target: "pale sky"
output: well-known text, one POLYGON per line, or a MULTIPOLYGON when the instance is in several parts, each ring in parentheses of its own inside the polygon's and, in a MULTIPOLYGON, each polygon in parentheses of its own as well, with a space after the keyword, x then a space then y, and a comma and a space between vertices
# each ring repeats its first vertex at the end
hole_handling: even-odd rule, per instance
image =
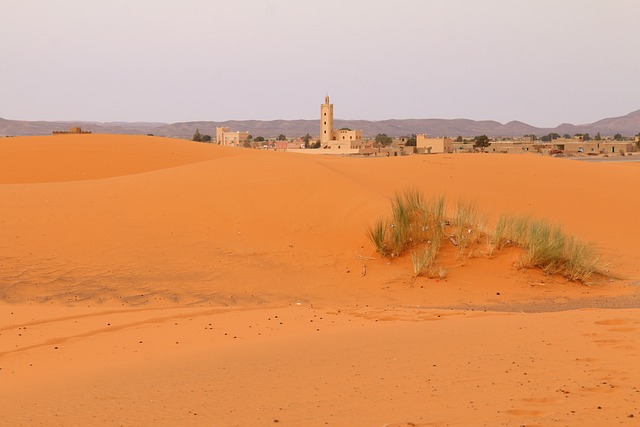
POLYGON ((640 0, 165 0, 3 0, 0 9, 0 118, 23 120, 154 121, 317 119, 325 94, 330 94, 336 118, 374 120, 416 118, 458 118, 524 121, 532 125, 553 127, 563 122, 579 124, 626 114, 640 108, 640 0))

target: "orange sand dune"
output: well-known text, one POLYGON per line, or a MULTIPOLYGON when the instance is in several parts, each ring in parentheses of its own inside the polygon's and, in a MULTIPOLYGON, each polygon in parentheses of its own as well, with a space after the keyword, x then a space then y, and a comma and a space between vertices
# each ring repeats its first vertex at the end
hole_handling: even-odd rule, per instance
POLYGON ((37 183, 85 180, 113 177, 158 170, 235 154, 231 151, 224 149, 213 151, 199 143, 186 144, 184 140, 174 140, 165 138, 138 136, 116 137, 109 135, 76 135, 71 134, 45 137, 25 137, 6 139, 0 143, 0 183, 37 183))
POLYGON ((0 145, 0 400, 11 425, 58 424, 262 425, 277 420, 287 425, 443 425, 512 424, 601 425, 640 417, 635 386, 640 378, 632 358, 637 357, 640 265, 638 206, 632 192, 640 176, 640 164, 593 164, 529 155, 440 155, 397 158, 350 158, 300 155, 229 148, 153 137, 79 135, 4 139, 0 145), (561 223, 567 231, 596 243, 615 279, 586 286, 513 267, 514 253, 507 250, 490 259, 480 256, 461 262, 451 258, 445 280, 412 279, 409 259, 380 259, 366 237, 366 227, 387 212, 391 196, 411 186, 430 196, 446 194, 451 204, 460 197, 477 202, 492 223, 500 213, 527 213, 561 223))

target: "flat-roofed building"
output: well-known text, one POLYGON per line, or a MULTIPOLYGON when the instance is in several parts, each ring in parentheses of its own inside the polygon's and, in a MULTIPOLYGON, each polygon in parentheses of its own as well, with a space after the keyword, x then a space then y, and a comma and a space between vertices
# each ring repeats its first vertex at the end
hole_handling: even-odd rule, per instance
POLYGON ((325 150, 330 150, 338 154, 350 154, 357 153, 359 149, 363 146, 362 134, 362 130, 358 130, 344 129, 334 130, 333 125, 333 105, 329 101, 329 96, 326 96, 324 104, 321 104, 320 113, 320 136, 321 148, 325 150))
POLYGON ((229 131, 227 127, 216 127, 216 140, 217 144, 227 146, 242 146, 248 140, 249 134, 248 132, 233 131, 229 131))
POLYGON ((429 137, 424 134, 417 134, 416 137, 416 146, 419 150, 422 149, 430 153, 453 153, 453 139, 446 137, 429 137))

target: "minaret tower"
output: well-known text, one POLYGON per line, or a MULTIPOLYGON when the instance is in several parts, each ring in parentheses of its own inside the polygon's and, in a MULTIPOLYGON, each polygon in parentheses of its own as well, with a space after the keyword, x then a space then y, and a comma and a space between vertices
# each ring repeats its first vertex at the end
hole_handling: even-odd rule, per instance
POLYGON ((324 104, 321 104, 320 131, 320 140, 322 147, 329 143, 332 139, 333 135, 333 104, 330 104, 328 94, 325 98, 324 104))

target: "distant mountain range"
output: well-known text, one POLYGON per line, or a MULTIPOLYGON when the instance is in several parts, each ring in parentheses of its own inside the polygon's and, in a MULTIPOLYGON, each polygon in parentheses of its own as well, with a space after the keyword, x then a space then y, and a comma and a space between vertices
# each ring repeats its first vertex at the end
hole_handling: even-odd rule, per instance
MULTIPOLYGON (((373 137, 378 134, 384 133, 390 136, 402 136, 421 133, 433 136, 468 137, 485 134, 491 137, 513 137, 531 134, 540 136, 555 132, 561 135, 567 134, 588 133, 593 136, 599 132, 603 136, 611 136, 618 133, 628 137, 640 133, 640 109, 624 116, 604 119, 590 124, 576 125, 566 123, 553 128, 538 128, 516 120, 505 124, 494 121, 479 121, 464 119, 396 119, 377 121, 355 120, 335 120, 334 124, 337 129, 341 128, 362 129, 365 136, 373 137)), ((67 130, 71 127, 79 126, 94 133, 133 134, 150 134, 169 137, 189 138, 198 130, 203 134, 208 134, 215 137, 215 129, 219 126, 227 127, 231 130, 248 131, 252 136, 274 137, 283 134, 289 137, 299 137, 308 133, 316 137, 319 132, 319 120, 279 120, 265 121, 251 120, 218 122, 210 121, 185 122, 169 124, 165 123, 141 122, 130 123, 124 122, 58 122, 9 120, 0 118, 0 136, 49 135, 55 130, 67 130)))

